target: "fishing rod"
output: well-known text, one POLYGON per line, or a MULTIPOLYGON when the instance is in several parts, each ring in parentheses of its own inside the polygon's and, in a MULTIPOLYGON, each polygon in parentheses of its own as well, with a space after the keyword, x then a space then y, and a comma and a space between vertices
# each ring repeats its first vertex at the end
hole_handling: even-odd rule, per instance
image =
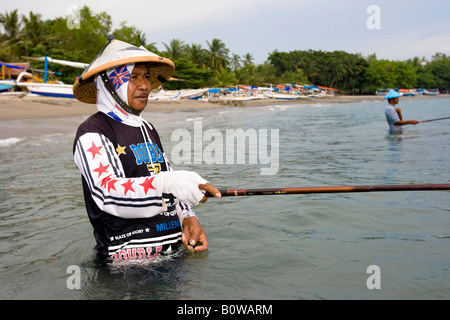
MULTIPOLYGON (((376 192, 399 191, 425 191, 446 190, 450 190, 450 184, 412 184, 408 185, 370 185, 348 186, 311 187, 293 188, 277 188, 255 189, 237 189, 219 190, 222 196, 241 196, 264 195, 275 195, 298 194, 308 194, 331 193, 342 193, 365 192, 376 192)), ((211 193, 206 192, 205 196, 212 197, 211 193)))
POLYGON ((435 121, 439 120, 450 119, 450 117, 443 117, 441 118, 432 119, 428 120, 420 121, 420 123, 435 121))

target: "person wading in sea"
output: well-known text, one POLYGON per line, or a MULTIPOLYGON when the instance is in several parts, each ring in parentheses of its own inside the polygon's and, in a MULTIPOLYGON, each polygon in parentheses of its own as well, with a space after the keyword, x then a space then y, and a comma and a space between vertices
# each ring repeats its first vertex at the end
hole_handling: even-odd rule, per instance
POLYGON ((403 120, 402 113, 401 109, 399 107, 395 107, 399 102, 399 97, 401 97, 401 94, 394 90, 390 90, 384 98, 388 100, 388 105, 385 109, 385 113, 386 119, 390 129, 390 133, 402 133, 402 126, 411 124, 415 125, 420 122, 416 120, 403 120))
POLYGON ((96 104, 98 111, 79 126, 75 137, 73 149, 75 163, 81 173, 83 190, 87 212, 94 231, 97 252, 100 258, 109 262, 125 262, 143 260, 174 251, 182 244, 191 252, 208 250, 207 236, 191 207, 207 200, 202 189, 220 198, 220 192, 195 172, 173 170, 165 154, 158 134, 154 126, 142 118, 141 113, 147 104, 150 91, 157 88, 173 74, 175 67, 171 60, 159 56, 145 49, 109 37, 110 41, 75 82, 73 88, 74 96, 82 102, 96 104))

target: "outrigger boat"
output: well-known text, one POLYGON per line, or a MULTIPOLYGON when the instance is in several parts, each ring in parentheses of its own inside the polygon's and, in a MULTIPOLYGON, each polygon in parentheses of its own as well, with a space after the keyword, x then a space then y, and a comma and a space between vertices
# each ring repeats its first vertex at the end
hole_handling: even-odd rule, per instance
POLYGON ((13 87, 14 86, 25 87, 29 93, 50 97, 75 98, 73 94, 73 86, 58 81, 50 82, 47 81, 48 72, 48 63, 55 63, 74 67, 84 69, 89 65, 85 63, 54 59, 46 56, 44 57, 22 57, 29 60, 43 61, 45 64, 44 75, 44 79, 41 79, 35 75, 23 70, 15 80, 4 80, 0 81, 0 85, 13 87))
POLYGON ((417 90, 419 94, 426 95, 438 95, 439 93, 439 91, 435 90, 434 91, 430 91, 426 89, 420 89, 418 90, 417 90))
POLYGON ((274 99, 289 100, 295 100, 300 99, 300 96, 289 93, 266 93, 266 97, 270 99, 274 99))
POLYGON ((0 84, 0 93, 7 92, 13 87, 12 85, 2 84, 0 84))
POLYGON ((42 83, 38 84, 17 84, 20 85, 26 85, 30 93, 50 97, 73 98, 74 98, 73 89, 73 85, 63 84, 57 84, 42 83))
POLYGON ((384 96, 392 89, 378 89, 375 94, 379 96, 384 96))
POLYGON ((22 79, 31 78, 34 76, 26 71, 21 72, 16 80, 1 80, 0 85, 3 86, 12 88, 14 86, 21 87, 25 87, 29 93, 34 94, 51 97, 75 98, 72 91, 73 86, 71 85, 60 83, 52 83, 36 82, 26 81, 22 82, 22 79))
POLYGON ((414 96, 416 95, 416 91, 413 89, 399 89, 399 91, 402 95, 403 96, 414 96))

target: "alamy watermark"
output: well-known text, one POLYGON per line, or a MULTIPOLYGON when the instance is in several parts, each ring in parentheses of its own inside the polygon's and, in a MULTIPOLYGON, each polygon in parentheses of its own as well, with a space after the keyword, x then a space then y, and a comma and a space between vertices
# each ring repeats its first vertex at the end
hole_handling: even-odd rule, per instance
POLYGON ((171 160, 175 165, 186 164, 225 164, 229 165, 236 164, 257 164, 265 166, 260 169, 260 175, 276 175, 279 168, 279 129, 240 129, 227 129, 223 132, 218 129, 211 129, 203 130, 203 125, 202 121, 194 121, 192 131, 182 128, 176 129, 171 136, 171 141, 178 143, 171 149, 171 160))
POLYGON ((366 23, 367 28, 371 30, 376 29, 381 29, 381 11, 379 6, 377 5, 371 5, 367 7, 366 13, 371 15, 367 18, 366 23))
POLYGON ((367 278, 366 283, 367 288, 371 290, 376 289, 381 289, 381 270, 379 266, 375 265, 369 265, 366 271, 367 274, 372 274, 367 278))
POLYGON ((68 29, 80 29, 81 27, 81 18, 80 7, 75 5, 72 5, 68 7, 66 11, 67 15, 66 24, 68 29))
POLYGON ((68 289, 72 290, 77 289, 81 289, 81 271, 79 266, 75 265, 71 265, 67 267, 66 272, 66 273, 71 275, 66 279, 66 285, 68 289))

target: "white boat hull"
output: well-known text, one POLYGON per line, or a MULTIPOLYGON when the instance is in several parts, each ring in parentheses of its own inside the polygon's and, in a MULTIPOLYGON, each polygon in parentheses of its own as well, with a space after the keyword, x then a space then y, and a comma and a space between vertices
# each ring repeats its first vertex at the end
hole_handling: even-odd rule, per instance
POLYGON ((75 98, 74 94, 73 93, 73 87, 70 85, 65 85, 63 86, 28 86, 28 88, 29 92, 35 94, 43 96, 51 97, 70 98, 75 98))
POLYGON ((306 99, 307 97, 308 96, 303 96, 290 94, 276 93, 267 93, 266 96, 267 98, 272 99, 292 100, 302 99, 306 99))

